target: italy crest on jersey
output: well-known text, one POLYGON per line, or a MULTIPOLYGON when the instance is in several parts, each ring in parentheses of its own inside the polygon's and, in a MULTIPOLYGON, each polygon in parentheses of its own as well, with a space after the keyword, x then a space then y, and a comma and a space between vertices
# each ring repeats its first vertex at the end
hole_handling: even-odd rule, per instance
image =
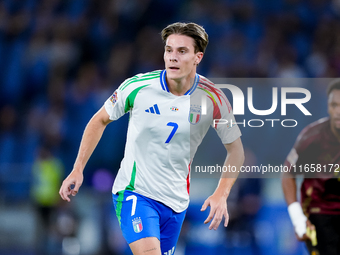
POLYGON ((140 218, 136 218, 132 220, 133 226, 133 228, 136 233, 140 233, 143 229, 142 220, 140 218))
POLYGON ((201 119, 201 106, 199 105, 191 105, 190 108, 189 117, 188 119, 190 123, 194 125, 198 123, 201 119))

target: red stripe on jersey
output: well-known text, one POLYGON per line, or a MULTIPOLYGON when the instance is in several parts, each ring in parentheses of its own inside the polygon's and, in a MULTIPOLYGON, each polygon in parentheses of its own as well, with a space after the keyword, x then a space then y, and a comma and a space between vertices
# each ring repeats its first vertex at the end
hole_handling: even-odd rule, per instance
POLYGON ((213 83, 204 77, 200 76, 200 82, 201 80, 208 84, 213 85, 215 84, 213 83))
MULTIPOLYGON (((209 95, 208 97, 212 102, 214 108, 213 109, 213 119, 216 120, 222 119, 220 118, 222 118, 220 109, 216 102, 214 102, 214 101, 209 95)), ((218 121, 216 121, 216 123, 214 127, 216 130, 217 126, 218 121)))
POLYGON ((198 123, 198 122, 200 119, 200 115, 199 113, 196 117, 196 122, 194 123, 198 123))
POLYGON ((190 190, 189 192, 190 188, 190 175, 191 163, 189 163, 188 168, 187 183, 187 190, 188 194, 190 194, 190 190))
POLYGON ((222 99, 226 104, 228 108, 229 114, 232 110, 232 108, 229 101, 223 92, 212 83, 204 78, 203 77, 201 82, 201 79, 199 85, 204 86, 206 87, 204 88, 215 94, 220 103, 221 105, 222 103, 222 99), (202 82, 203 80, 205 82, 202 82))

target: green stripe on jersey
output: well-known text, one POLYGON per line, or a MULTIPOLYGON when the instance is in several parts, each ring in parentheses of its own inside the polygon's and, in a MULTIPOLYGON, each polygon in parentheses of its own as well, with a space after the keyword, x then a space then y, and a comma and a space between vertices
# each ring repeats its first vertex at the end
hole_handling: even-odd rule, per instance
POLYGON ((124 191, 127 190, 134 191, 135 189, 134 184, 135 186, 136 170, 136 163, 135 161, 133 167, 130 181, 129 185, 126 186, 125 190, 122 190, 118 192, 117 204, 116 209, 116 214, 119 224, 120 226, 121 224, 121 216, 122 204, 124 197, 124 191))
POLYGON ((124 190, 118 192, 117 204, 116 211, 116 215, 120 226, 121 224, 121 216, 122 202, 124 198, 124 190))
POLYGON ((159 74, 163 71, 160 70, 156 70, 158 71, 154 71, 147 73, 146 73, 140 77, 147 77, 157 75, 161 75, 159 74))
POLYGON ((129 85, 135 82, 137 82, 149 80, 157 78, 159 78, 160 74, 161 71, 154 71, 156 72, 152 72, 139 77, 140 76, 135 76, 129 79, 124 83, 121 85, 119 89, 122 91, 123 90, 129 85))
POLYGON ((155 76, 147 78, 136 78, 134 79, 129 81, 120 88, 121 92, 123 90, 129 85, 136 82, 145 81, 154 79, 159 78, 159 75, 155 75, 155 76))
POLYGON ((130 181, 129 185, 126 188, 126 190, 134 191, 135 189, 134 184, 135 186, 136 170, 136 162, 134 162, 133 168, 130 181))
POLYGON ((129 110, 133 108, 134 104, 134 101, 139 91, 143 88, 150 85, 151 84, 147 84, 137 88, 130 93, 126 99, 125 106, 125 113, 129 111, 129 110))

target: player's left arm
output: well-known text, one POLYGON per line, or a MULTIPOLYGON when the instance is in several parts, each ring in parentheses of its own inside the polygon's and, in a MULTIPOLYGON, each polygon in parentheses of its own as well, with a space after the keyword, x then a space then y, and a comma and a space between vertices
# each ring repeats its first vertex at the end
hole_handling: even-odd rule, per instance
POLYGON ((230 193, 230 191, 238 176, 238 173, 244 161, 244 152, 242 143, 240 138, 237 138, 235 141, 229 144, 225 144, 228 153, 224 165, 228 170, 228 166, 235 166, 237 170, 236 172, 229 172, 227 171, 222 173, 220 180, 216 189, 214 193, 209 197, 205 201, 201 209, 202 212, 210 205, 210 212, 208 218, 204 221, 205 225, 211 221, 209 228, 210 230, 212 229, 216 230, 220 224, 224 216, 225 220, 224 224, 225 228, 228 225, 229 217, 227 209, 227 199, 230 193))

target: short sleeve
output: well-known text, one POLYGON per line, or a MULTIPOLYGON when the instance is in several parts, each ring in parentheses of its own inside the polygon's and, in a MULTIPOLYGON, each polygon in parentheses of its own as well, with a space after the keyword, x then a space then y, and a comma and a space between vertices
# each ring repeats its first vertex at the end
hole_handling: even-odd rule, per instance
POLYGON ((124 93, 118 89, 105 101, 104 105, 105 109, 109 115, 110 116, 110 120, 116 120, 118 119, 125 114, 125 106, 126 98, 124 101, 124 93))
POLYGON ((135 99, 139 91, 143 88, 151 84, 143 79, 143 74, 139 74, 135 76, 124 81, 112 95, 108 98, 104 104, 106 110, 109 115, 111 120, 117 120, 126 113, 133 109, 135 99))
POLYGON ((232 108, 228 100, 222 91, 220 91, 220 100, 213 102, 214 104, 214 116, 212 125, 215 129, 221 140, 223 144, 229 144, 233 142, 238 138, 241 136, 241 132, 237 124, 236 123, 235 118, 232 111, 232 108))

